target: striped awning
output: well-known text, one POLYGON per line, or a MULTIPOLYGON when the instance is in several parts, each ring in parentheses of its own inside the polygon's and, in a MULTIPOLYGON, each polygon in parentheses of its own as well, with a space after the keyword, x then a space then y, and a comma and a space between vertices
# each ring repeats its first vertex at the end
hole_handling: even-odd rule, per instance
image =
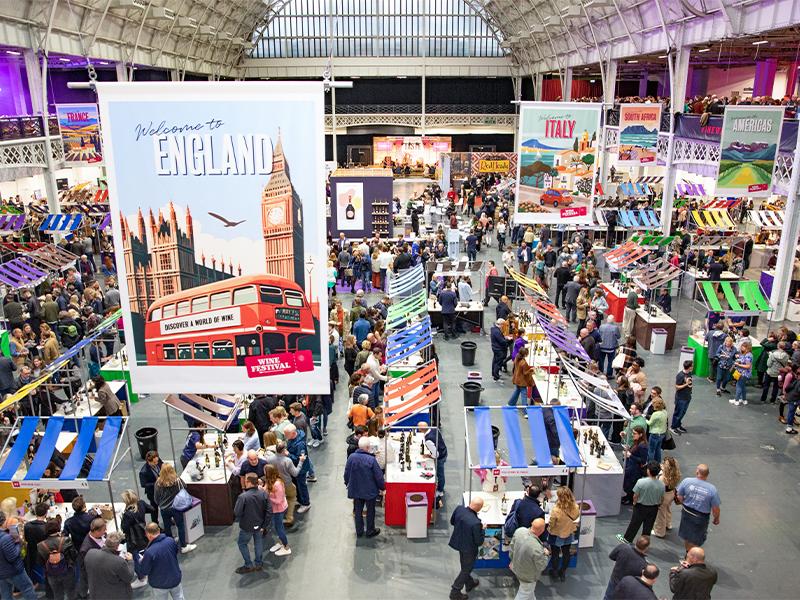
POLYGON ((430 317, 426 315, 420 321, 410 324, 406 327, 390 335, 387 340, 386 351, 386 365, 392 365, 401 362, 409 358, 416 353, 419 352, 432 345, 433 340, 430 317))
POLYGON ((562 364, 578 390, 582 398, 593 402, 599 407, 613 414, 626 419, 630 419, 629 413, 615 391, 606 378, 593 375, 587 371, 584 364, 569 358, 563 358, 562 364))
POLYGON ((667 245, 673 242, 678 236, 674 235, 670 236, 666 236, 658 234, 639 234, 632 236, 631 240, 643 247, 659 247, 667 245))
POLYGON ((46 242, 0 242, 0 249, 18 252, 29 252, 48 245, 46 242))
POLYGON ((457 261, 450 260, 434 261, 428 261, 425 266, 428 274, 439 276, 449 276, 453 277, 465 275, 470 275, 471 273, 478 272, 483 268, 483 261, 470 261, 465 259, 457 261))
POLYGON ((423 288, 409 296, 404 297, 399 300, 393 300, 393 304, 389 306, 386 322, 386 330, 392 330, 404 327, 407 322, 415 320, 427 313, 427 295, 423 285, 423 288))
POLYGON ((418 368, 417 371, 405 377, 389 379, 386 383, 384 391, 384 404, 385 424, 389 425, 412 415, 421 413, 441 400, 438 371, 436 361, 432 360, 418 368))
POLYGON ((92 458, 91 467, 84 481, 108 481, 113 459, 124 434, 127 418, 123 417, 87 417, 78 419, 78 435, 73 448, 57 480, 43 479, 44 473, 51 460, 66 418, 58 415, 47 418, 31 417, 18 418, 14 428, 17 436, 0 469, 0 482, 32 482, 43 481, 46 488, 49 483, 80 480, 79 476, 96 436, 101 430, 100 438, 92 458), (26 468, 26 457, 30 446, 35 440, 35 436, 40 438, 35 455, 26 468), (37 431, 40 424, 45 426, 43 435, 37 431))
POLYGON ((729 315, 752 315, 773 310, 766 295, 757 281, 745 280, 738 281, 705 281, 697 282, 699 294, 698 299, 704 303, 709 311, 719 312, 729 315))
POLYGON ((37 284, 46 277, 48 273, 40 268, 25 256, 23 256, 4 263, 0 267, 0 281, 13 289, 28 287, 37 284))
POLYGON ((84 216, 81 212, 72 214, 47 214, 38 230, 48 233, 62 233, 74 231, 80 227, 84 216))
POLYGON ((26 218, 24 214, 12 215, 5 214, 0 216, 0 235, 5 234, 13 233, 22 229, 25 225, 26 218))
POLYGON ((619 210, 618 213, 619 220, 625 228, 643 228, 647 229, 654 228, 660 228, 661 224, 659 219, 654 210, 650 209, 643 210, 619 210))
POLYGON ((98 230, 101 231, 111 227, 112 223, 111 218, 111 213, 106 213, 93 227, 98 230))
POLYGON ((651 193, 649 186, 644 183, 638 182, 634 183, 630 182, 620 183, 618 187, 618 192, 624 196, 645 196, 651 193))
POLYGON ((551 410, 554 416, 560 447, 560 458, 566 467, 577 468, 584 465, 574 436, 568 408, 563 406, 554 406, 545 408, 540 406, 516 407, 507 406, 499 407, 480 406, 472 408, 465 408, 469 427, 474 430, 474 438, 478 453, 478 464, 469 464, 470 468, 497 469, 497 464, 492 427, 499 429, 498 448, 503 444, 503 450, 507 449, 509 467, 513 469, 526 469, 530 467, 532 457, 535 461, 535 467, 546 468, 562 465, 554 465, 548 441, 543 410, 551 410), (527 415, 527 432, 524 427, 523 414, 527 415))
POLYGON ((714 199, 703 204, 701 208, 706 210, 713 209, 725 209, 727 210, 732 209, 738 206, 742 203, 743 199, 714 199))
POLYGON ((658 288, 679 277, 683 273, 682 269, 674 266, 666 259, 662 257, 648 262, 644 266, 629 273, 629 278, 646 291, 658 288))
POLYGON ((776 230, 783 229, 785 217, 784 211, 756 210, 750 210, 748 214, 750 221, 757 226, 767 229, 772 229, 776 230))
POLYGON ((390 278, 388 289, 388 296, 393 299, 412 295, 422 290, 424 291, 426 282, 423 266, 421 264, 406 270, 390 278))
POLYGON ((36 265, 47 270, 56 271, 60 270, 68 266, 72 266, 79 257, 71 252, 68 251, 59 246, 53 244, 49 244, 29 252, 25 257, 36 265))
POLYGON ((178 411, 217 430, 223 431, 227 430, 240 413, 243 401, 242 396, 216 394, 211 398, 196 394, 171 394, 166 396, 164 403, 178 411))
POLYGON ((650 250, 644 248, 634 241, 630 240, 623 244, 604 254, 605 261, 617 269, 621 269, 636 262, 650 254, 650 250))
POLYGON ((706 192, 703 185, 689 182, 676 183, 676 193, 681 196, 702 197, 706 196, 706 192))
POLYGON ((50 212, 48 205, 44 204, 45 205, 39 204, 29 204, 25 207, 28 212, 34 214, 45 215, 50 212))
POLYGON ((697 227, 705 229, 734 229, 735 225, 729 216, 726 210, 720 209, 712 210, 692 210, 691 214, 697 227))

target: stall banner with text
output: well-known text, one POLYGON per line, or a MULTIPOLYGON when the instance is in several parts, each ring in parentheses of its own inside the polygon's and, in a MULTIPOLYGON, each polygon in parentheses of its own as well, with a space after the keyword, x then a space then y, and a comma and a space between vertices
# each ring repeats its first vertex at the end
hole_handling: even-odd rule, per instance
POLYGON ((597 155, 602 105, 591 103, 541 102, 523 102, 520 107, 518 184, 515 221, 524 224, 550 223, 588 224, 592 222, 592 206, 595 192, 597 155))
POLYGON ((657 153, 657 143, 660 126, 661 104, 622 104, 620 108, 618 161, 618 165, 638 165, 655 164, 657 153))
POLYGON ((726 106, 721 137, 721 153, 715 194, 719 196, 736 197, 746 196, 753 197, 769 197, 772 193, 772 179, 784 115, 784 108, 780 106, 726 106))
POLYGON ((64 148, 64 162, 74 165, 82 165, 100 163, 103 159, 98 108, 97 104, 61 104, 56 106, 56 115, 64 148))
POLYGON ((327 327, 319 324, 327 320, 325 216, 317 201, 325 197, 323 147, 323 87, 321 83, 258 82, 196 82, 188 83, 98 83, 115 245, 132 386, 137 393, 263 393, 266 385, 272 394, 328 393, 329 389, 327 327))

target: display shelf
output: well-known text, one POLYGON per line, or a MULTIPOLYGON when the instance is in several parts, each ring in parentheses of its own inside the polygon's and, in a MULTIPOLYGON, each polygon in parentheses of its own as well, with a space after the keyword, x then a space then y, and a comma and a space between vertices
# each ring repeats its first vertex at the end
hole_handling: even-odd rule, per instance
POLYGON ((388 236, 390 235, 390 228, 392 224, 392 216, 389 202, 381 201, 373 201, 371 215, 372 219, 373 235, 388 236))

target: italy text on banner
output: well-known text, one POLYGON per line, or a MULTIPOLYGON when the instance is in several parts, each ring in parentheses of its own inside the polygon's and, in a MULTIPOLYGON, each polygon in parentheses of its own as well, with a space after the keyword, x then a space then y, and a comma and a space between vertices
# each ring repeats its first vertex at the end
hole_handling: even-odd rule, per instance
POLYGON ((660 126, 661 104, 622 104, 620 108, 618 164, 633 165, 656 164, 658 134, 660 126))
POLYGON ((518 183, 515 220, 520 223, 559 223, 588 224, 592 222, 592 207, 595 190, 597 152, 600 133, 601 104, 588 103, 537 102, 523 102, 520 107, 518 183))
POLYGON ((768 197, 772 192, 772 178, 777 150, 780 139, 784 112, 783 107, 759 106, 726 106, 721 139, 721 155, 717 180, 716 196, 735 196, 768 197))
POLYGON ((98 108, 97 104, 64 104, 56 106, 56 113, 63 145, 65 162, 78 165, 92 163, 99 163, 103 161, 103 155, 101 141, 98 108))
POLYGON ((329 392, 325 235, 325 213, 318 208, 319 198, 324 198, 323 123, 323 87, 321 83, 257 82, 195 82, 179 84, 145 83, 98 84, 115 245, 126 258, 120 262, 119 280, 130 363, 132 386, 138 392, 167 393, 287 393, 325 393, 329 392))

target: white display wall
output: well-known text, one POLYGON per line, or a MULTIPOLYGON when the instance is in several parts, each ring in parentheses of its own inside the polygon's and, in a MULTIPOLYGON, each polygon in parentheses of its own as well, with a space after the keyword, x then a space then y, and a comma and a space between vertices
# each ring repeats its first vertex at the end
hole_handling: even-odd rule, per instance
MULTIPOLYGON (((19 178, 14 181, 0 181, 0 195, 3 199, 12 198, 18 195, 23 202, 29 202, 37 195, 46 196, 43 174, 39 173, 32 176, 19 178)), ((84 167, 72 167, 55 170, 55 180, 66 178, 70 187, 87 181, 94 183, 99 178, 105 178, 103 167, 86 166, 84 167)))

